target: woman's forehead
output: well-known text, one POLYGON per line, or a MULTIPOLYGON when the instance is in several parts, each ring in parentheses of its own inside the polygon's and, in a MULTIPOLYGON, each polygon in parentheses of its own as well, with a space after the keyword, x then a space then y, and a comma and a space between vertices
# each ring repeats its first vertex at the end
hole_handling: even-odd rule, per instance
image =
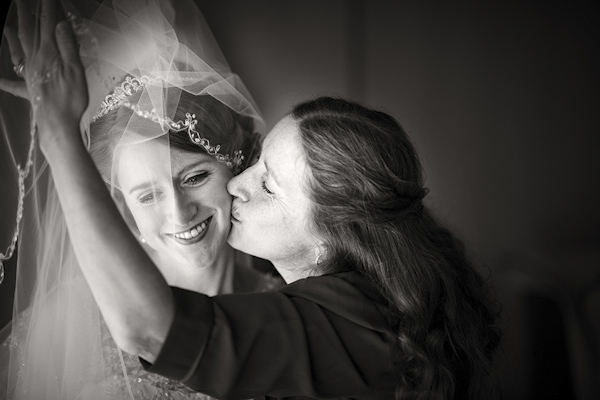
POLYGON ((301 150, 301 144, 298 124, 292 117, 286 116, 277 123, 265 138, 263 144, 263 152, 268 151, 274 153, 284 152, 289 153, 297 153, 300 148, 301 150))
POLYGON ((265 140, 262 156, 269 173, 277 177, 277 181, 291 194, 296 193, 296 194, 303 193, 305 189, 307 165, 299 129, 298 124, 292 117, 288 116, 282 119, 272 130, 267 136, 265 140))

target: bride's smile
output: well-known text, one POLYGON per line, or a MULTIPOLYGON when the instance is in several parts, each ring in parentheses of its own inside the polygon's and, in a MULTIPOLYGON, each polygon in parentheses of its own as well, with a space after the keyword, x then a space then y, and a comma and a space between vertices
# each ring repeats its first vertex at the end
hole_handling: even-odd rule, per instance
POLYGON ((231 197, 226 190, 226 183, 232 176, 228 168, 208 154, 191 153, 171 148, 170 152, 166 143, 160 140, 151 140, 142 143, 124 146, 117 152, 119 159, 116 174, 118 185, 123 193, 128 210, 124 214, 130 213, 136 228, 144 242, 154 251, 161 254, 161 258, 182 263, 194 267, 210 265, 217 259, 227 239, 231 224, 230 219, 231 197))
POLYGON ((190 229, 180 232, 172 234, 170 235, 173 237, 180 243, 185 244, 189 244, 196 243, 204 238, 205 235, 212 220, 212 217, 209 218, 196 225, 190 229))

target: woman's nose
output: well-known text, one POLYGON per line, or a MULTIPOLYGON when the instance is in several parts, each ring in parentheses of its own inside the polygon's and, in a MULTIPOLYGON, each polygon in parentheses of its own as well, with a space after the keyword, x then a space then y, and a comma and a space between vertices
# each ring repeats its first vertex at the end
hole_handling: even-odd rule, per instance
POLYGON ((248 194, 249 194, 247 184, 248 177, 250 173, 251 167, 240 174, 234 177, 228 182, 227 187, 228 192, 233 196, 243 201, 247 201, 249 197, 248 194))
POLYGON ((184 226, 188 224, 193 218, 197 214, 199 206, 185 191, 174 191, 173 200, 171 203, 171 209, 169 213, 172 223, 184 226))

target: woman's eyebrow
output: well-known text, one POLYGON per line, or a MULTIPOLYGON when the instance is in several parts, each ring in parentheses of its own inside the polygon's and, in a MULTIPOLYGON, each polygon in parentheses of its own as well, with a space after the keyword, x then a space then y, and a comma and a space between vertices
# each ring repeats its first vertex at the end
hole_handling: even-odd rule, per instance
POLYGON ((275 170, 269 169, 267 162, 264 160, 265 167, 269 176, 271 176, 275 182, 275 183, 278 187, 282 188, 282 186, 277 178, 277 176, 275 172, 275 170))

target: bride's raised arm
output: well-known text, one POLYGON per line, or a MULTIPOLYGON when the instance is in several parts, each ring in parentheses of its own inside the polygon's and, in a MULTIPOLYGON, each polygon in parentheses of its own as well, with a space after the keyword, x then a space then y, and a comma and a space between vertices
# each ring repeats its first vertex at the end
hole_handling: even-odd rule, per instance
POLYGON ((172 321, 174 312, 171 291, 163 277, 124 222, 82 140, 79 122, 89 102, 84 71, 78 52, 78 46, 72 27, 61 10, 50 0, 43 0, 41 19, 34 18, 23 2, 18 2, 20 43, 11 39, 11 56, 25 60, 24 76, 31 101, 41 149, 49 164, 66 220, 72 244, 84 275, 117 344, 126 351, 152 361, 160 349, 172 321))

